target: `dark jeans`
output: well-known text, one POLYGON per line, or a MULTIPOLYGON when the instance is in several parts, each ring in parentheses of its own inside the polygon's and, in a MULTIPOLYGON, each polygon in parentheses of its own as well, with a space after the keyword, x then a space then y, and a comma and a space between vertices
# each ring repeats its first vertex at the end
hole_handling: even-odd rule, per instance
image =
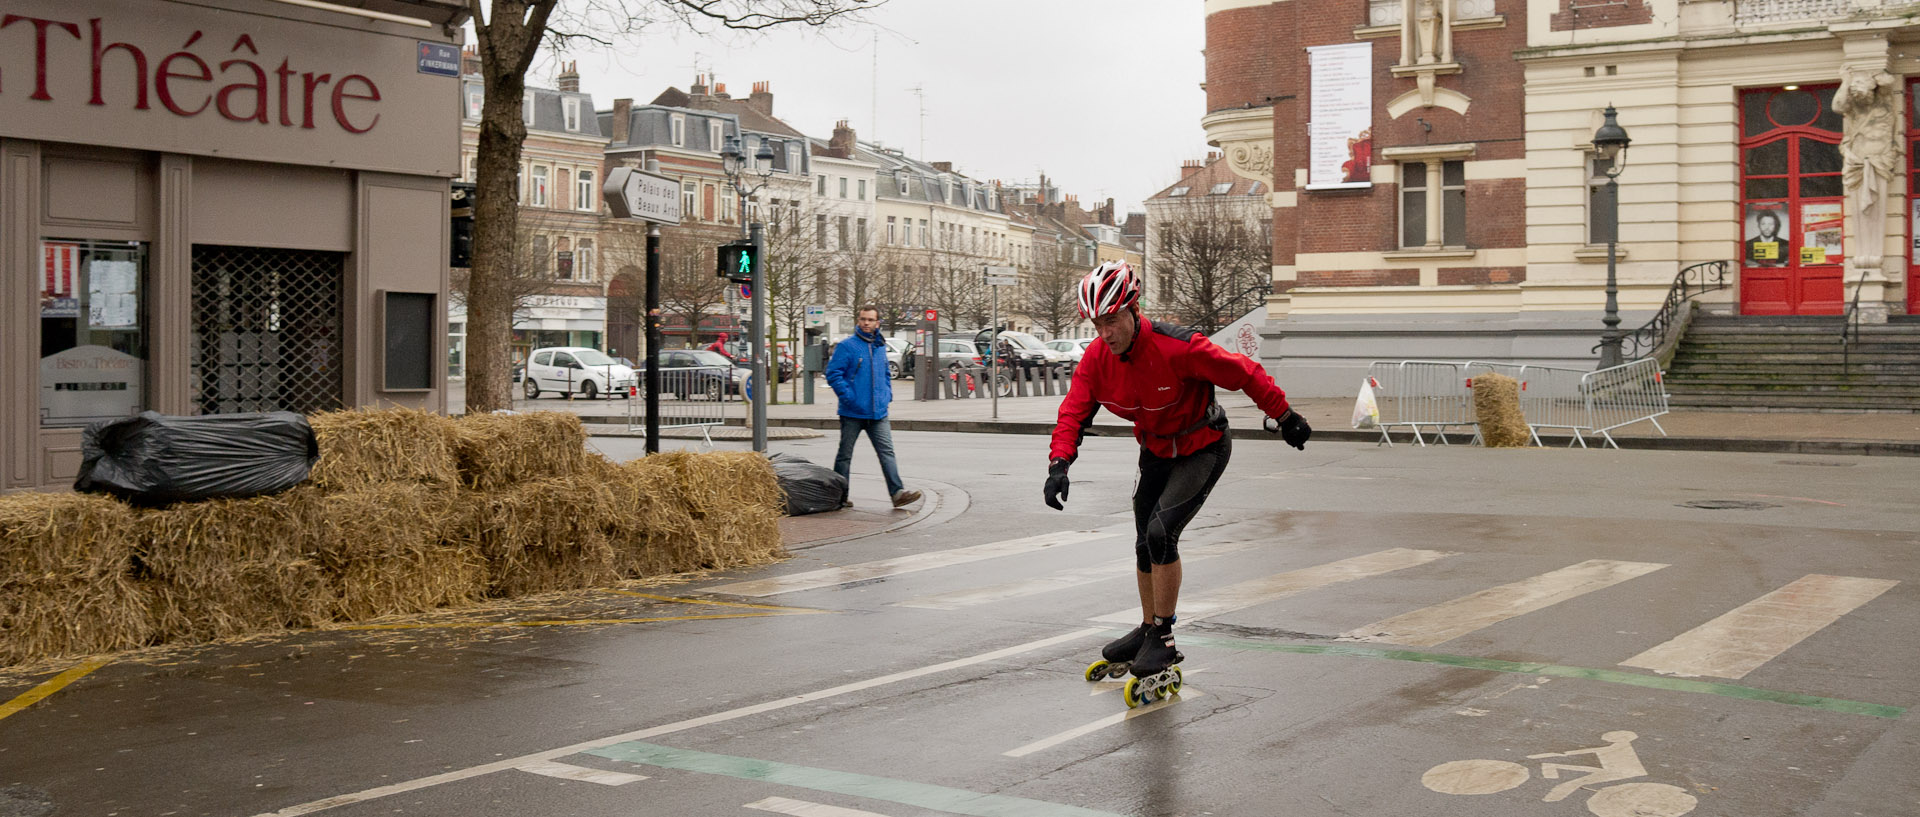
POLYGON ((850 479, 850 468, 854 448, 861 431, 866 432, 878 456, 884 478, 890 496, 903 490, 904 486, 898 472, 888 418, 870 419, 854 418, 842 416, 839 421, 841 434, 834 469, 840 476, 850 479))

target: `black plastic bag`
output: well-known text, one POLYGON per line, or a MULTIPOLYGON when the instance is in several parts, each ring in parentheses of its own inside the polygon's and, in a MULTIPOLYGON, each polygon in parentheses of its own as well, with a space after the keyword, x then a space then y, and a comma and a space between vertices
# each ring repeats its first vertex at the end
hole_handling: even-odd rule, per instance
POLYGON ((817 465, 803 458, 782 453, 770 457, 784 497, 786 516, 797 516, 841 509, 847 497, 849 488, 848 481, 831 468, 817 465))
POLYGON ((291 412, 182 416, 170 416, 148 411, 131 418, 88 425, 82 440, 83 463, 74 486, 76 491, 112 494, 139 504, 163 504, 172 502, 256 496, 283 492, 306 480, 320 453, 315 434, 304 416, 291 412))

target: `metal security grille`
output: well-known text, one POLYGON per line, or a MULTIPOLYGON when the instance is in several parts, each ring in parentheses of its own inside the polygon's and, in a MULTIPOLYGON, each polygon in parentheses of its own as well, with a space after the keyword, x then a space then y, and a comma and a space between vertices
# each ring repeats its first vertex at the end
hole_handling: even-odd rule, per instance
POLYGON ((344 407, 341 299, 345 258, 342 253, 242 247, 197 245, 192 249, 192 343, 190 362, 196 414, 218 414, 286 410, 305 414, 344 407))

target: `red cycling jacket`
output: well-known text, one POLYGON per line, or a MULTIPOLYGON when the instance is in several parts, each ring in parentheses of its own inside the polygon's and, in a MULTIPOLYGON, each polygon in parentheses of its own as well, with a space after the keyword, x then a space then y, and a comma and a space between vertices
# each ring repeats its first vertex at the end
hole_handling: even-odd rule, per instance
POLYGON ((1144 321, 1128 353, 1116 356, 1102 339, 1089 345, 1073 377, 1069 391, 1060 406, 1049 457, 1074 460, 1084 431, 1101 406, 1134 424, 1135 439, 1154 456, 1166 458, 1191 454, 1221 439, 1222 430, 1207 422, 1215 386, 1245 392, 1270 417, 1282 416, 1290 408, 1285 396, 1262 366, 1248 357, 1225 350, 1195 330, 1144 321))

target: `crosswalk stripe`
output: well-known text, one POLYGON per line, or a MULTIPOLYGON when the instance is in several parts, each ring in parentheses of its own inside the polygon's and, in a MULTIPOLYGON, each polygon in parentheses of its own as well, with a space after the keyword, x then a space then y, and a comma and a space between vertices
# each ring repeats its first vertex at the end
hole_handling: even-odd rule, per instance
MULTIPOLYGON (((1135 559, 1130 557, 1086 567, 1071 569, 1044 576, 982 587, 970 588, 918 597, 900 602, 896 606, 926 609, 950 610, 1033 595, 1106 580, 1124 577, 1130 579, 1135 576, 1135 559)), ((1249 541, 1210 543, 1183 550, 1182 561, 1195 561, 1249 548, 1259 543, 1249 541)))
POLYGON ((1809 574, 1625 661, 1621 665, 1651 670, 1659 673, 1689 677, 1700 676, 1739 679, 1836 620, 1897 585, 1899 581, 1809 574))
MULTIPOLYGON (((1455 554, 1451 552, 1396 548, 1325 564, 1277 574, 1183 597, 1176 612, 1181 621, 1191 621, 1241 609, 1317 588, 1394 571, 1427 563, 1455 554)), ((1140 622, 1140 608, 1135 606, 1090 620, 1095 622, 1129 624, 1140 622)))
POLYGON ((841 807, 775 796, 744 805, 745 808, 790 815, 794 817, 887 817, 876 812, 841 807))
POLYGON ((594 783, 611 786, 618 786, 647 779, 646 776, 607 770, 594 769, 549 761, 534 761, 515 767, 522 771, 555 778, 594 783))
POLYGON ((1473 594, 1365 625, 1342 634, 1341 640, 1381 642, 1414 646, 1433 646, 1514 617, 1531 612, 1662 569, 1667 564, 1603 560, 1589 560, 1524 580, 1483 590, 1473 594))
POLYGON ((1130 524, 1091 530, 1064 531, 974 546, 912 555, 840 567, 823 569, 767 579, 733 583, 701 589, 699 593, 759 597, 821 588, 1042 550, 1049 548, 1130 533, 1134 527, 1130 524))

